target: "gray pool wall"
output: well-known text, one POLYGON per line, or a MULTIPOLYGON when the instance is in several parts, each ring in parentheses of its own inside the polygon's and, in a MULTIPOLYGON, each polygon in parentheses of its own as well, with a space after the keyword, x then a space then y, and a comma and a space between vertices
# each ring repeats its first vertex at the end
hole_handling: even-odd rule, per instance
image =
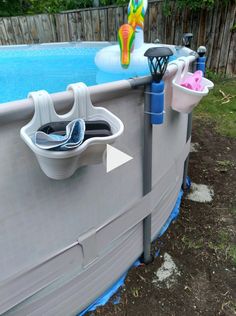
MULTIPOLYGON (((9 315, 75 315, 91 303, 119 278, 143 252, 143 218, 152 213, 152 238, 157 235, 172 211, 182 184, 184 162, 189 153, 190 141, 186 142, 188 115, 176 112, 171 109, 171 80, 177 69, 172 64, 165 77, 165 119, 163 125, 153 126, 152 179, 152 191, 143 197, 143 132, 144 110, 144 85, 134 88, 134 81, 128 80, 90 87, 91 97, 94 105, 106 107, 123 121, 125 128, 124 133, 114 145, 135 159, 107 174, 104 164, 93 165, 79 169, 71 178, 59 181, 49 179, 42 172, 34 155, 20 138, 20 130, 29 120, 33 113, 33 104, 27 100, 0 105, 0 141, 1 149, 0 172, 0 222, 0 250, 2 254, 0 262, 0 314, 9 315)), ((73 96, 67 92, 52 95, 58 111, 67 111, 72 104, 73 96)), ((140 82, 149 80, 140 78, 140 82)))

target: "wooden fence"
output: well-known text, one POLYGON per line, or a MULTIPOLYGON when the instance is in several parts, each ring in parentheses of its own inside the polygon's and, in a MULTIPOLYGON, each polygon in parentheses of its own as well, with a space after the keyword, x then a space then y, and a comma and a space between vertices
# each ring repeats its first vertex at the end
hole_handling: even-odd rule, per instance
MULTIPOLYGON (((162 0, 157 0, 149 3, 149 7, 145 17, 145 26, 144 33, 146 42, 152 42, 158 38, 162 43, 177 44, 181 44, 182 34, 185 32, 192 32, 194 35, 192 47, 194 49, 201 45, 205 45, 208 50, 208 67, 214 71, 230 74, 236 74, 236 3, 233 1, 226 6, 221 1, 211 10, 201 10, 196 12, 192 12, 187 8, 181 10, 177 8, 175 1, 171 2, 169 16, 163 13, 164 4, 162 0)), ((0 18, 0 44, 4 45, 13 44, 24 44, 54 42, 76 41, 80 40, 85 41, 117 41, 117 31, 120 25, 127 22, 127 6, 115 7, 107 7, 76 10, 51 15, 45 14, 30 16, 20 16, 16 17, 0 18)))

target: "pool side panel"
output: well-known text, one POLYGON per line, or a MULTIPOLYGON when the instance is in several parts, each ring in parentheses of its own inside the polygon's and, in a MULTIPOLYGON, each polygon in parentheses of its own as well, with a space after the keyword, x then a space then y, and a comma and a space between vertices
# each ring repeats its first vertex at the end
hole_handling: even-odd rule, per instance
POLYGON ((77 240, 79 236, 103 224, 107 218, 123 211, 142 197, 142 141, 140 134, 142 127, 142 91, 132 91, 126 96, 104 104, 111 111, 121 118, 125 126, 124 135, 115 143, 116 147, 133 156, 133 160, 121 167, 107 174, 105 165, 101 164, 83 168, 77 171, 72 178, 62 181, 55 181, 48 178, 43 174, 34 155, 22 141, 20 137, 20 129, 26 122, 17 122, 0 127, 1 138, 0 143, 3 150, 1 154, 1 161, 0 198, 2 202, 1 209, 1 219, 5 223, 0 227, 1 232, 0 249, 6 254, 1 262, 0 282, 6 278, 37 263, 40 258, 44 258, 66 247, 77 240))
MULTIPOLYGON (((125 266, 129 266, 142 254, 142 222, 141 222, 118 237, 115 243, 115 247, 111 248, 106 254, 93 263, 83 272, 64 275, 63 281, 62 278, 30 298, 5 315, 45 315, 75 315, 80 310, 86 307, 86 303, 90 298, 90 303, 105 289, 107 284, 112 284, 123 274, 125 266)), ((167 218, 166 215, 170 213, 175 203, 181 183, 179 180, 172 190, 162 196, 158 204, 153 212, 153 218, 158 220, 158 225, 154 228, 159 231, 167 218), (161 211, 166 210, 166 212, 161 211)), ((155 195, 159 192, 160 186, 158 185, 153 191, 149 198, 154 200, 155 195)), ((111 231, 118 224, 114 221, 109 224, 111 231)), ((100 234, 106 236, 107 232, 100 230, 100 234)), ((124 217, 123 222, 126 222, 124 217)))
MULTIPOLYGON (((173 166, 164 176, 158 184, 148 196, 140 201, 132 208, 125 213, 109 221, 102 227, 98 229, 96 239, 100 249, 104 249, 104 251, 97 259, 94 264, 98 265, 104 253, 109 255, 109 258, 113 258, 112 249, 116 250, 120 242, 132 233, 132 225, 137 226, 136 222, 141 223, 143 217, 149 213, 149 209, 156 208, 153 212, 153 219, 154 229, 153 234, 157 233, 165 222, 174 206, 181 184, 181 177, 179 176, 172 188, 168 185, 175 174, 176 166, 180 165, 182 160, 186 157, 189 149, 189 143, 185 147, 173 166), (113 247, 108 247, 108 238, 115 241, 112 241, 113 247), (148 205, 148 209, 144 207, 148 205)), ((48 298, 50 292, 50 300, 55 300, 55 294, 54 290, 62 285, 64 278, 64 283, 71 282, 76 276, 76 270, 77 274, 81 274, 81 276, 77 275, 78 278, 82 277, 81 271, 75 266, 64 267, 64 271, 59 271, 63 275, 59 280, 57 279, 45 289, 21 304, 10 312, 10 315, 21 315, 20 312, 22 308, 22 315, 30 313, 30 315, 35 308, 35 302, 40 298, 39 306, 44 305, 48 298), (73 278, 71 275, 73 271, 73 278)), ((66 298, 66 303, 64 307, 59 304, 57 313, 62 316, 61 311, 68 307, 66 298)), ((49 264, 50 260, 42 264, 39 266, 46 268, 49 264)), ((78 292, 78 296, 75 300, 74 304, 78 304, 81 295, 78 292)), ((48 306, 48 310, 45 310, 46 315, 51 315, 50 311, 51 307, 48 306)), ((137 248, 137 257, 141 254, 142 249, 137 248)), ((57 264, 54 260, 52 267, 56 270, 57 264)), ((116 275, 116 268, 112 272, 112 277, 116 275)), ((132 242, 132 248, 136 248, 136 244, 132 242)), ((122 260, 124 270, 126 260, 122 260)), ((86 300, 81 303, 81 308, 83 307, 86 301, 86 300)), ((42 275, 43 271, 39 271, 38 276, 42 275)), ((140 237, 142 234, 142 226, 140 229, 140 237)), ((89 291, 86 299, 90 299, 89 291)), ((74 246, 75 250, 78 249, 76 244, 74 246)), ((91 283, 93 289, 96 285, 91 283)), ((111 276, 107 275, 108 279, 110 280, 111 276)), ((82 284, 78 280, 78 286, 82 284)), ((64 294, 64 288, 60 289, 64 294)), ((106 264, 110 265, 109 259, 106 264)), ((98 290, 101 289, 98 283, 98 290)), ((40 315, 41 311, 40 312, 35 315, 40 315)), ((125 250, 123 255, 126 255, 125 250)), ((103 271, 106 271, 105 266, 103 271)), ((35 280, 35 276, 32 276, 35 280)))
MULTIPOLYGON (((0 196, 1 200, 0 219, 3 224, 0 228, 0 251, 5 254, 0 264, 0 296, 4 299, 0 304, 0 314, 8 310, 7 315, 74 315, 89 304, 124 273, 132 263, 142 252, 142 219, 153 211, 152 236, 159 231, 172 210, 182 183, 183 165, 189 150, 189 143, 185 145, 187 120, 186 115, 174 113, 169 106, 171 91, 167 81, 165 112, 165 125, 154 127, 153 136, 153 190, 146 196, 142 198, 143 116, 143 88, 131 90, 132 81, 118 83, 117 89, 118 93, 112 91, 116 86, 91 87, 97 105, 106 107, 119 117, 125 125, 124 135, 113 145, 135 158, 128 163, 106 175, 105 166, 101 164, 79 169, 72 178, 64 181, 54 181, 49 179, 42 173, 34 156, 21 140, 19 134, 20 128, 26 123, 24 116, 26 112, 16 109, 11 112, 8 103, 5 107, 9 115, 9 120, 0 126, 1 160, 0 196), (108 89, 108 98, 102 93, 103 89, 108 89), (17 115, 21 120, 10 120, 17 115), (117 97, 111 100, 112 94, 117 97)), ((4 116, 4 110, 0 114, 0 121, 4 116)))

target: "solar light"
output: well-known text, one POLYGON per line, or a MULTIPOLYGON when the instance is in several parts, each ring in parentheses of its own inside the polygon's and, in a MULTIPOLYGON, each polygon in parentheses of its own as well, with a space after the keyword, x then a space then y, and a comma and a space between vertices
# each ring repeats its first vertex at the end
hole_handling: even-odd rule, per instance
POLYGON ((164 119, 164 82, 162 79, 166 71, 169 58, 173 53, 170 48, 166 47, 154 47, 148 49, 144 54, 148 59, 149 68, 152 76, 152 82, 150 86, 150 95, 151 93, 150 102, 150 110, 148 114, 150 114, 150 124, 162 124, 164 119))
POLYGON ((205 46, 199 46, 199 48, 197 50, 198 55, 201 57, 202 57, 206 54, 207 50, 205 46))
POLYGON ((196 64, 196 68, 197 70, 201 70, 203 73, 204 75, 205 73, 206 63, 206 59, 205 55, 207 51, 206 47, 204 46, 200 46, 197 50, 197 52, 199 56, 197 59, 196 64))
POLYGON ((193 34, 191 33, 184 33, 183 36, 182 40, 185 47, 186 47, 190 48, 192 39, 193 38, 193 34))
POLYGON ((149 69, 151 73, 154 82, 158 83, 161 81, 166 70, 169 59, 169 56, 173 55, 173 53, 170 48, 166 47, 152 47, 154 48, 150 48, 145 52, 144 57, 145 55, 148 59, 149 69))

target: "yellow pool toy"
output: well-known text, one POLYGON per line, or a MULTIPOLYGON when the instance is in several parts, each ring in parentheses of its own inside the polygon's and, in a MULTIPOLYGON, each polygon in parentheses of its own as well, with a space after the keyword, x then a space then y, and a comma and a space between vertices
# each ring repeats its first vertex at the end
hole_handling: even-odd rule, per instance
POLYGON ((128 7, 128 23, 132 26, 135 31, 136 29, 136 27, 140 27, 142 30, 144 26, 144 18, 146 10, 144 5, 144 1, 142 0, 131 0, 128 7))

